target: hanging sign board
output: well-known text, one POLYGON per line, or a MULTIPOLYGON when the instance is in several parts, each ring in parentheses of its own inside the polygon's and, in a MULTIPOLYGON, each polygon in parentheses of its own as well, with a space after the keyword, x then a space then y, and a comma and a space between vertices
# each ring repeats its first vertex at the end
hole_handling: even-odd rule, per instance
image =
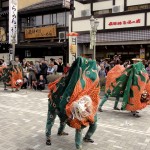
POLYGON ((76 54, 77 50, 77 36, 73 36, 71 37, 70 50, 71 54, 76 54))
POLYGON ((145 59, 145 50, 146 49, 142 48, 140 50, 140 57, 141 59, 145 59))
POLYGON ((44 38, 49 37, 56 37, 57 36, 56 31, 56 25, 49 25, 51 26, 41 27, 35 28, 31 28, 25 29, 25 39, 38 38, 39 38, 46 37, 44 38))
POLYGON ((16 45, 17 43, 17 33, 18 27, 17 26, 18 12, 18 0, 9 0, 9 44, 15 43, 16 45))

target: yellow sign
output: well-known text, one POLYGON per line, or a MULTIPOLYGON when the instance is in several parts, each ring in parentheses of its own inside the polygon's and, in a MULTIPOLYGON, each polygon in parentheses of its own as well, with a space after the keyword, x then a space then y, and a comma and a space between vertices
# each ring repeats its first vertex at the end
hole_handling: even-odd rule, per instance
POLYGON ((70 50, 71 54, 76 54, 76 52, 77 46, 75 45, 70 45, 70 50))
POLYGON ((6 40, 6 36, 5 29, 2 27, 0 27, 0 42, 5 42, 6 40))
POLYGON ((50 25, 52 26, 41 27, 35 28, 31 28, 25 29, 25 39, 40 38, 41 38, 44 37, 42 38, 49 37, 56 37, 57 36, 56 31, 56 25, 50 25))
POLYGON ((77 37, 71 37, 71 39, 70 50, 71 54, 76 54, 77 50, 77 37))
POLYGON ((145 59, 145 50, 146 49, 142 48, 140 50, 140 57, 141 59, 145 59))

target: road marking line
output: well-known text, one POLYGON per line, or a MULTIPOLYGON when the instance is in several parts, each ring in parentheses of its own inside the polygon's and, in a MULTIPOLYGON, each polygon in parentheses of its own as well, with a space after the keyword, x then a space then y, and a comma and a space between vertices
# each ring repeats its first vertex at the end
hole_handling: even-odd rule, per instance
POLYGON ((106 130, 102 130, 105 132, 110 133, 112 131, 106 130))
POLYGON ((150 126, 147 131, 146 132, 146 133, 150 133, 150 126))
POLYGON ((106 124, 99 124, 100 127, 112 129, 117 130, 128 132, 135 133, 136 134, 140 134, 150 136, 150 134, 143 131, 137 130, 126 128, 121 127, 117 126, 110 125, 106 124))
POLYGON ((114 145, 113 147, 115 148, 122 149, 122 147, 114 145))
POLYGON ((121 137, 123 135, 117 134, 113 134, 113 135, 121 137))
POLYGON ((113 140, 108 140, 108 142, 115 143, 117 142, 113 140))
POLYGON ((150 139, 146 138, 145 143, 150 143, 150 139))
POLYGON ((138 143, 138 144, 143 146, 147 146, 147 144, 143 143, 138 143))
POLYGON ((36 144, 33 148, 35 149, 39 147, 40 147, 39 143, 37 146, 36 144))

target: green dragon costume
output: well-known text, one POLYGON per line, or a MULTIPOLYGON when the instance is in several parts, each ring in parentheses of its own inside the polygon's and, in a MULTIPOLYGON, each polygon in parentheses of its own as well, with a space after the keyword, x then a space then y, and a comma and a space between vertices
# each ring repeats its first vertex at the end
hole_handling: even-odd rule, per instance
POLYGON ((81 149, 82 145, 82 141, 81 134, 83 128, 87 126, 90 126, 88 131, 84 139, 86 141, 93 142, 90 138, 95 131, 96 127, 97 115, 96 115, 99 103, 100 98, 99 96, 100 90, 99 81, 96 64, 96 61, 90 60, 80 57, 76 59, 69 71, 67 75, 66 75, 54 82, 49 85, 50 92, 49 96, 48 107, 48 111, 46 129, 47 145, 51 145, 51 138, 50 140, 52 126, 53 126, 56 115, 58 115, 60 119, 60 127, 58 131, 58 135, 63 135, 63 133, 66 123, 70 126, 76 129, 76 134, 75 138, 76 146, 77 149, 81 149))
POLYGON ((123 97, 122 107, 121 108, 122 110, 126 110, 134 112, 138 110, 140 110, 144 108, 148 105, 149 105, 150 99, 149 95, 150 93, 150 83, 149 78, 144 66, 141 62, 134 64, 129 67, 125 69, 124 67, 120 65, 116 65, 108 74, 106 83, 106 87, 105 94, 104 98, 101 103, 100 106, 101 107, 105 100, 105 98, 108 98, 109 96, 116 97, 123 97), (119 73, 118 71, 119 69, 119 73))

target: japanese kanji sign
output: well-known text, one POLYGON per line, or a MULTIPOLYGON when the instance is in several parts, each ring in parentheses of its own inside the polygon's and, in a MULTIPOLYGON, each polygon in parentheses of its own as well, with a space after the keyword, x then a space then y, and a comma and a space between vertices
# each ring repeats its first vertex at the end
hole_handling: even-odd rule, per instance
POLYGON ((71 36, 70 50, 71 54, 76 54, 77 50, 77 36, 71 36))
POLYGON ((106 17, 105 25, 106 29, 110 29, 121 28, 136 27, 144 26, 145 19, 144 14, 145 13, 139 13, 139 14, 123 15, 120 16, 106 17))
POLYGON ((128 20, 121 21, 115 22, 117 21, 109 22, 109 26, 115 26, 119 25, 119 26, 123 25, 132 24, 140 24, 141 23, 141 19, 131 20, 130 19, 128 20))
POLYGON ((9 0, 9 43, 12 44, 13 43, 17 44, 17 20, 18 16, 17 18, 18 14, 18 7, 17 9, 18 4, 18 0, 9 0))
POLYGON ((48 37, 56 37, 57 36, 56 29, 56 25, 49 25, 51 26, 41 27, 35 28, 31 28, 25 29, 25 39, 37 38, 48 37))
POLYGON ((145 59, 145 50, 146 49, 142 48, 140 50, 140 57, 141 59, 145 59))

